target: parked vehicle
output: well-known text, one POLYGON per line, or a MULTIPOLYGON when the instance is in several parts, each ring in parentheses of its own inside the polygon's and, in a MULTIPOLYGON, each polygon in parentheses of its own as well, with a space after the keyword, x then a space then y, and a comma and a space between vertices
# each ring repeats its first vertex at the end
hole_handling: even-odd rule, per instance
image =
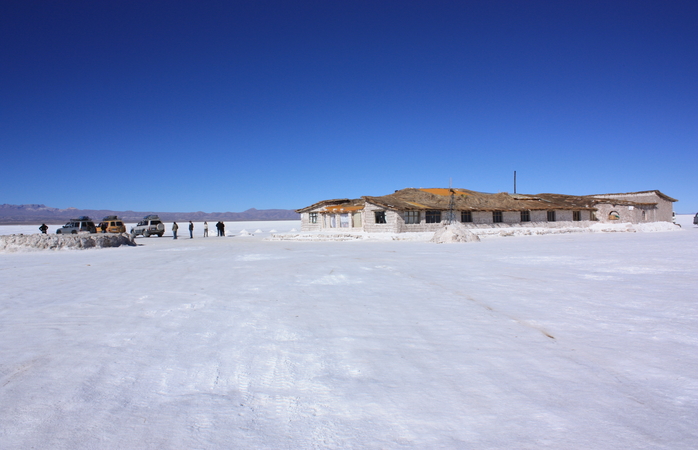
POLYGON ((102 221, 97 229, 97 233, 101 233, 105 232, 110 233, 125 233, 126 229, 125 225, 121 219, 116 216, 112 215, 113 216, 107 216, 102 219, 102 221))
POLYGON ((158 237, 162 237, 165 231, 165 227, 158 215, 148 215, 143 218, 136 226, 131 229, 131 235, 136 236, 141 235, 145 237, 148 237, 152 235, 157 235, 158 237))
POLYGON ((65 225, 57 230, 55 234, 76 234, 79 232, 96 233, 96 227, 93 221, 87 216, 81 216, 76 219, 72 219, 65 225))
POLYGON ((693 223, 694 225, 698 225, 698 214, 697 212, 694 218, 693 223))

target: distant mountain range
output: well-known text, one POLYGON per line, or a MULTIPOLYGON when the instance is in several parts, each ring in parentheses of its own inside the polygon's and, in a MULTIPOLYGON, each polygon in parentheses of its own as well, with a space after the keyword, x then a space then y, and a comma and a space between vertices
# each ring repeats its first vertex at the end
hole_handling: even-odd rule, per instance
POLYGON ((158 214, 163 221, 260 221, 287 220, 300 220, 300 215, 293 210, 277 209, 258 210, 253 208, 242 212, 217 212, 211 213, 199 212, 167 212, 147 211, 139 212, 133 211, 87 210, 73 208, 61 209, 49 207, 42 204, 31 204, 19 205, 1 204, 0 209, 0 224, 8 225, 13 224, 62 224, 72 218, 76 218, 80 216, 88 216, 96 222, 109 215, 115 215, 126 222, 138 222, 145 216, 151 214, 158 214))

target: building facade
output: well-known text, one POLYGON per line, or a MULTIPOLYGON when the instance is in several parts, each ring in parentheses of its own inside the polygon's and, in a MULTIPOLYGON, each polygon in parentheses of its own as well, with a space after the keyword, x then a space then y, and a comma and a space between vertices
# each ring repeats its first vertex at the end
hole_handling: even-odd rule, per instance
POLYGON ((448 223, 459 222, 471 227, 492 226, 549 226, 553 223, 564 222, 569 226, 589 226, 596 222, 627 222, 634 223, 672 221, 674 199, 657 190, 627 193, 574 196, 558 194, 543 194, 531 195, 502 193, 490 194, 462 189, 421 189, 407 188, 385 196, 376 197, 366 196, 356 199, 343 199, 325 200, 295 211, 301 214, 301 231, 354 231, 377 232, 418 232, 435 231, 448 223))

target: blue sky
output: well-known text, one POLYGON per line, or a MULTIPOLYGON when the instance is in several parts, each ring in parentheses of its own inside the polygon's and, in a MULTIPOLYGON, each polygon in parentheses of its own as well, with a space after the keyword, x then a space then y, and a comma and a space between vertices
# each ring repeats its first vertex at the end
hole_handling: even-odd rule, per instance
POLYGON ((518 193, 596 194, 657 189, 680 200, 675 209, 689 214, 698 211, 698 4, 694 1, 219 1, 125 1, 111 2, 0 1, 0 204, 44 203, 49 206, 147 211, 242 211, 252 207, 296 209, 323 199, 382 195, 407 187, 458 187, 488 192, 513 191, 513 173, 516 169, 518 193))

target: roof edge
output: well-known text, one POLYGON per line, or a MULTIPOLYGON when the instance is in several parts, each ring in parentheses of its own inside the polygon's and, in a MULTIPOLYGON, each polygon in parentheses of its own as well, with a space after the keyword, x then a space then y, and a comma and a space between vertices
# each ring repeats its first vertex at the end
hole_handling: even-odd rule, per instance
POLYGON ((677 202, 680 200, 672 198, 658 190, 649 190, 645 191, 641 191, 621 193, 609 193, 603 194, 587 195, 584 197, 594 197, 603 198, 603 196, 629 195, 640 194, 646 194, 653 193, 657 195, 661 198, 668 201, 673 202, 677 202))

